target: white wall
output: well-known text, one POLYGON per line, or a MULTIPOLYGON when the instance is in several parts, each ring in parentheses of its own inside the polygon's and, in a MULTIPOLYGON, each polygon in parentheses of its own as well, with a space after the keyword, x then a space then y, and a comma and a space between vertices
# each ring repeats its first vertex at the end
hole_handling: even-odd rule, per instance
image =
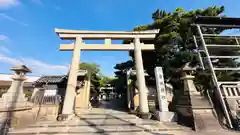
MULTIPOLYGON (((0 81, 12 81, 11 76, 12 78, 12 74, 0 74, 0 81)), ((27 78, 26 82, 33 82, 40 78, 40 76, 27 76, 27 78)))

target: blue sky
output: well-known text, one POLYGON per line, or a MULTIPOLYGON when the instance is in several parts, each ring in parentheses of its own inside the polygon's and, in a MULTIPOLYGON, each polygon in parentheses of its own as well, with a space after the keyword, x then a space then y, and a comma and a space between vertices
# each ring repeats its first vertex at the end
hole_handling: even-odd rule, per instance
MULTIPOLYGON (((59 38, 54 32, 54 28, 89 30, 118 30, 125 31, 132 30, 135 26, 152 22, 151 17, 151 13, 157 9, 164 9, 168 11, 172 11, 178 7, 182 7, 187 10, 192 10, 198 8, 204 8, 213 5, 225 5, 226 10, 225 14, 229 16, 240 17, 240 7, 239 0, 152 0, 146 1, 148 0, 0 0, 0 73, 10 73, 9 68, 16 64, 23 63, 30 67, 33 71, 32 75, 55 74, 63 74, 67 72, 71 61, 71 52, 62 52, 58 50, 59 44, 67 42, 59 39, 59 38)), ((97 52, 90 51, 86 52, 81 52, 81 61, 88 62, 93 62, 99 64, 104 75, 113 76, 113 67, 116 63, 123 62, 129 59, 128 52, 97 52)))

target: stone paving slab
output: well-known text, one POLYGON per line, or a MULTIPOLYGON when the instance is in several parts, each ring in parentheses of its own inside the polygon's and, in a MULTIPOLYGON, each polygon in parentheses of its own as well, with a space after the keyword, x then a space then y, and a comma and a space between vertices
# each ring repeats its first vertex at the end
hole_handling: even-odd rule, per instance
MULTIPOLYGON (((227 131, 223 132, 215 132, 205 133, 190 131, 168 131, 154 132, 150 132, 138 131, 136 132, 117 132, 113 133, 109 132, 105 133, 67 133, 51 134, 54 135, 239 135, 239 133, 231 132, 227 131)), ((24 133, 10 133, 7 135, 50 135, 48 134, 39 134, 33 133, 35 134, 27 133, 28 134, 24 133)))
POLYGON ((105 133, 120 132, 135 132, 144 131, 141 128, 128 126, 123 128, 122 126, 100 126, 92 127, 86 126, 88 127, 69 127, 71 128, 63 127, 58 127, 50 128, 52 127, 44 128, 28 128, 20 130, 15 131, 11 131, 11 133, 24 133, 28 134, 30 133, 34 134, 35 133, 46 134, 50 134, 67 133, 101 133, 107 132, 105 133))
POLYGON ((117 125, 115 126, 109 126, 105 125, 107 126, 80 126, 72 127, 68 126, 62 127, 53 127, 35 128, 28 128, 20 130, 13 131, 10 133, 39 133, 44 134, 48 133, 49 134, 68 133, 96 133, 111 132, 109 133, 116 132, 131 132, 150 131, 166 131, 167 129, 161 126, 157 125, 146 125, 128 126, 117 125))
POLYGON ((83 115, 79 114, 78 115, 78 116, 81 120, 81 118, 90 119, 95 119, 93 118, 98 119, 102 119, 103 118, 114 119, 112 118, 117 117, 127 119, 132 119, 137 118, 137 117, 133 115, 123 114, 106 114, 102 115, 104 114, 101 115, 97 114, 99 115, 84 114, 83 115))
POLYGON ((7 135, 172 135, 174 134, 160 133, 150 133, 142 131, 135 131, 137 132, 133 131, 135 132, 116 132, 114 133, 110 132, 100 133, 102 132, 96 133, 81 133, 77 132, 73 133, 74 132, 70 133, 71 132, 67 133, 43 133, 45 132, 41 133, 10 133, 7 135))
POLYGON ((143 120, 139 118, 133 119, 122 119, 116 116, 115 119, 84 119, 86 120, 79 119, 77 116, 67 121, 62 122, 52 121, 46 121, 44 122, 42 121, 34 125, 30 125, 28 128, 21 130, 16 130, 18 131, 11 130, 13 134, 14 133, 48 133, 50 134, 65 133, 69 131, 69 133, 73 134, 78 132, 79 133, 85 132, 86 133, 96 133, 106 131, 111 133, 114 132, 121 132, 119 131, 128 132, 151 131, 157 131, 178 130, 182 130, 181 126, 179 126, 175 123, 176 124, 169 123, 165 124, 157 121, 151 120, 143 120))
MULTIPOLYGON (((87 126, 124 126, 122 127, 131 126, 148 126, 156 128, 164 129, 168 128, 172 128, 167 126, 161 123, 146 122, 142 122, 139 124, 129 122, 118 120, 89 120, 85 121, 81 120, 79 121, 68 123, 58 123, 48 124, 50 125, 45 124, 39 125, 40 124, 27 126, 32 128, 35 127, 35 128, 42 127, 66 127, 66 124, 68 127, 72 127, 87 126)), ((179 127, 177 124, 173 126, 173 129, 179 129, 179 127)))
POLYGON ((179 126, 176 126, 176 124, 171 125, 171 124, 166 125, 160 122, 152 120, 144 120, 139 118, 134 115, 123 112, 119 113, 118 111, 99 109, 97 111, 89 111, 89 114, 84 114, 77 116, 72 117, 66 121, 62 122, 52 121, 41 121, 36 124, 31 125, 24 129, 19 129, 15 130, 11 129, 9 133, 14 134, 18 133, 25 134, 42 134, 40 135, 47 134, 101 134, 105 134, 109 135, 111 134, 115 135, 120 134, 127 134, 129 135, 140 134, 142 135, 159 131, 166 131, 170 129, 173 130, 180 130, 179 126))

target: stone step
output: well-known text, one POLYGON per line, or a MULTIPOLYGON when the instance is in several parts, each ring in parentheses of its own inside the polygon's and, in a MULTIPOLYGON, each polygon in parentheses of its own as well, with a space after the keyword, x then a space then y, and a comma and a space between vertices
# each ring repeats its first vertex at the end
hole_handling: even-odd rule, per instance
POLYGON ((115 132, 136 132, 143 131, 145 130, 139 127, 133 126, 78 126, 76 127, 54 127, 36 128, 28 128, 20 130, 12 131, 9 132, 12 133, 23 133, 28 134, 32 133, 32 134, 36 133, 45 134, 51 134, 68 133, 75 133, 75 134, 79 133, 83 134, 84 133, 97 133, 110 132, 108 133, 115 132))
MULTIPOLYGON (((112 133, 116 133, 137 132, 141 132, 146 131, 144 132, 165 131, 174 130, 174 129, 167 129, 167 127, 158 125, 158 126, 149 125, 131 126, 126 126, 118 125, 116 126, 81 126, 71 127, 67 126, 63 127, 51 127, 33 128, 28 128, 19 130, 15 130, 11 131, 10 129, 9 135, 18 134, 26 134, 24 135, 31 134, 82 134, 101 133, 107 133, 105 134, 112 133)), ((175 130, 179 130, 180 129, 176 129, 175 130)))
POLYGON ((67 125, 70 126, 87 126, 104 125, 102 126, 107 125, 111 126, 118 125, 151 125, 157 125, 161 124, 160 122, 151 120, 132 119, 129 120, 125 119, 88 119, 84 120, 78 119, 75 120, 73 119, 66 122, 51 122, 47 121, 43 122, 36 123, 38 124, 27 126, 30 127, 47 127, 45 126, 55 127, 57 126, 62 127, 67 125))
POLYGON ((223 130, 223 129, 216 118, 214 116, 212 112, 207 112, 203 113, 196 113, 194 114, 195 122, 195 130, 198 131, 214 131, 223 130))
POLYGON ((108 114, 115 115, 124 115, 122 116, 127 115, 132 115, 125 112, 123 113, 117 113, 119 112, 114 113, 110 112, 101 112, 95 111, 97 112, 84 112, 86 113, 79 112, 75 112, 75 114, 80 115, 110 115, 108 114))
MULTIPOLYGON (((72 123, 68 123, 64 124, 60 123, 56 123, 48 125, 49 128, 50 127, 65 127, 67 125, 71 127, 76 126, 103 126, 107 125, 109 126, 113 126, 122 125, 120 126, 129 125, 135 125, 131 123, 122 122, 120 121, 116 122, 115 120, 113 121, 101 121, 97 120, 99 121, 93 120, 95 121, 83 121, 72 123)), ((47 126, 44 126, 48 124, 43 124, 39 125, 31 125, 27 127, 45 127, 47 126)))
POLYGON ((20 129, 14 130, 15 129, 10 129, 11 132, 9 133, 24 133, 28 134, 33 133, 31 134, 38 133, 44 134, 48 132, 50 133, 48 134, 54 134, 57 132, 62 133, 69 132, 73 133, 77 133, 77 131, 83 131, 87 130, 87 132, 91 133, 108 132, 120 132, 117 130, 121 130, 121 132, 126 132, 149 131, 162 131, 179 130, 183 130, 183 127, 175 123, 156 123, 152 124, 143 124, 139 125, 119 124, 114 124, 106 125, 108 124, 102 125, 89 125, 87 124, 83 125, 71 124, 67 125, 61 124, 41 125, 41 126, 36 125, 30 126, 29 127, 24 129, 20 129))
POLYGON ((157 121, 151 120, 140 119, 134 115, 122 112, 107 110, 104 111, 99 108, 100 112, 94 111, 90 111, 84 114, 80 114, 76 116, 70 117, 68 120, 59 122, 57 121, 40 121, 34 125, 30 125, 24 129, 10 129, 10 135, 14 135, 14 134, 18 135, 39 134, 43 135, 44 134, 100 134, 133 134, 131 135, 138 134, 143 134, 143 131, 148 132, 166 131, 171 130, 182 130, 183 128, 175 123, 162 123, 157 121))
MULTIPOLYGON (((30 125, 29 127, 44 127, 47 125, 51 127, 57 127, 55 126, 62 127, 67 125, 72 126, 96 126, 96 125, 100 126, 109 125, 109 126, 120 125, 124 126, 125 125, 160 125, 163 123, 153 120, 141 119, 137 117, 134 119, 125 119, 117 117, 114 118, 116 119, 87 119, 79 119, 78 117, 74 117, 68 121, 60 122, 54 121, 56 122, 48 121, 44 121, 38 122, 38 123, 34 125, 30 125)), ((171 124, 175 126, 171 126, 173 127, 178 125, 179 124, 173 123, 171 124)), ((166 125, 169 125, 171 123, 166 123, 166 125)))
POLYGON ((87 109, 75 108, 75 112, 84 113, 127 113, 125 112, 119 111, 108 109, 107 110, 103 108, 97 108, 87 109))
POLYGON ((204 119, 205 119, 204 123, 206 128, 209 129, 211 128, 212 130, 217 129, 222 129, 217 119, 211 114, 206 113, 204 114, 200 114, 203 120, 204 119))
MULTIPOLYGON (((161 133, 157 132, 152 132, 136 131, 133 131, 129 132, 113 132, 97 133, 87 133, 87 134, 88 134, 91 135, 101 135, 105 134, 110 135, 174 135, 172 134, 167 133, 159 132, 161 133)), ((50 135, 48 134, 43 134, 31 133, 27 134, 29 133, 9 133, 9 135, 50 135)), ((56 135, 86 135, 86 134, 86 133, 72 133, 70 132, 68 133, 59 133, 56 135)), ((55 135, 57 134, 52 133, 55 135)))
POLYGON ((106 132, 110 133, 119 132, 138 132, 147 131, 145 132, 154 131, 160 131, 179 130, 183 130, 183 127, 179 125, 176 123, 163 123, 151 120, 142 120, 141 119, 139 123, 134 123, 134 124, 129 122, 123 121, 117 119, 115 120, 109 120, 105 121, 97 120, 88 121, 80 120, 73 120, 66 122, 55 122, 49 121, 41 122, 41 124, 38 123, 34 125, 31 125, 24 129, 10 129, 10 133, 13 134, 19 133, 24 134, 34 134, 38 133, 43 134, 60 134, 58 133, 65 134, 63 133, 72 134, 84 134, 85 132, 92 133, 99 133, 106 132))
POLYGON ((81 119, 113 119, 117 118, 128 119, 135 119, 139 117, 128 115, 78 115, 78 118, 81 119))

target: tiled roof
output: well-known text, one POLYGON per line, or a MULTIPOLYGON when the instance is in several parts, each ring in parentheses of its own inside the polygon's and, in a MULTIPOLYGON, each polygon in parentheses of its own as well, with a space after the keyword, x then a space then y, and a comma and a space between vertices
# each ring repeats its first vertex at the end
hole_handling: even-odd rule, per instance
POLYGON ((59 83, 63 81, 67 76, 65 75, 61 76, 43 76, 39 78, 36 82, 37 83, 59 83))

